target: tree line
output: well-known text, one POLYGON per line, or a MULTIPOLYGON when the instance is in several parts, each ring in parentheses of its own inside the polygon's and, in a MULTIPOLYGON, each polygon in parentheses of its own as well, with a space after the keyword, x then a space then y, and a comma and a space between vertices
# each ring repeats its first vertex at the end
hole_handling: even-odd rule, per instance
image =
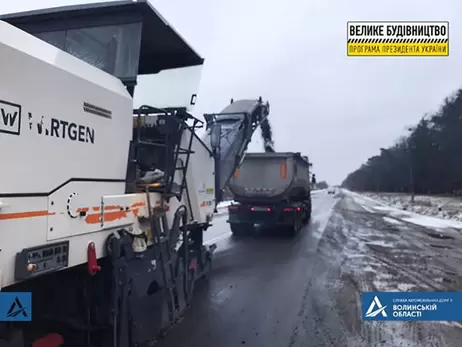
POLYGON ((342 186, 352 190, 362 191, 405 192, 420 194, 459 194, 462 190, 462 88, 445 99, 437 113, 425 115, 415 126, 410 127, 408 135, 401 137, 391 146, 387 148, 380 148, 380 154, 371 157, 359 168, 348 175, 342 184, 342 186))

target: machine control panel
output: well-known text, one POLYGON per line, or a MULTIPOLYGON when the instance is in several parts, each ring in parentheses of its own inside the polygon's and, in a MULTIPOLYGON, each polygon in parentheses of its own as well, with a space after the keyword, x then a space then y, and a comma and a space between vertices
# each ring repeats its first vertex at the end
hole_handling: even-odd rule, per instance
POLYGON ((53 243, 24 249, 16 255, 15 274, 16 280, 22 280, 40 275, 46 273, 58 270, 68 266, 69 256, 69 241, 65 241, 63 242, 53 243))

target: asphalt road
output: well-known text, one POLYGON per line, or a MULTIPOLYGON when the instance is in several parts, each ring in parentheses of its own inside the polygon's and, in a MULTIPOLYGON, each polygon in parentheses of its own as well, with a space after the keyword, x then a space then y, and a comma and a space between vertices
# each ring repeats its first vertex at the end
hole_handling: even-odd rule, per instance
POLYGON ((455 323, 362 322, 360 318, 360 292, 370 290, 460 290, 462 286, 461 270, 462 260, 462 240, 459 233, 448 230, 444 237, 434 231, 387 217, 384 212, 372 212, 356 202, 353 196, 342 193, 332 196, 323 191, 314 195, 312 221, 293 239, 276 236, 264 236, 234 239, 230 234, 225 215, 217 217, 212 228, 207 233, 206 238, 218 246, 211 278, 198 285, 194 305, 182 322, 156 345, 162 347, 226 347, 247 345, 253 347, 344 346, 348 347, 399 346, 407 347, 420 346, 443 347, 460 346, 462 339, 462 325, 455 323))

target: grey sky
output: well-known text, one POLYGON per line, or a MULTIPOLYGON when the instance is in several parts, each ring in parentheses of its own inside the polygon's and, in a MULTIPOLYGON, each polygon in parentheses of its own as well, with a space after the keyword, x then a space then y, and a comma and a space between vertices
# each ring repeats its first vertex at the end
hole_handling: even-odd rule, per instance
MULTIPOLYGON (((154 5, 181 34, 206 59, 197 106, 197 113, 220 111, 232 98, 254 98, 260 95, 271 103, 271 119, 277 151, 299 151, 309 156, 319 179, 324 179, 333 184, 341 182, 349 172, 355 169, 370 156, 378 153, 378 149, 392 144, 396 138, 403 134, 405 126, 417 122, 425 113, 436 110, 443 98, 462 85, 462 2, 458 0, 391 0, 380 2, 365 0, 288 0, 282 1, 250 0, 219 1, 215 0, 150 0, 154 5), (346 22, 350 20, 446 20, 450 22, 450 56, 443 58, 430 57, 414 58, 346 58, 346 22)), ((0 13, 6 13, 32 9, 94 1, 62 0, 22 0, 0 3, 0 13)), ((261 150, 262 146, 258 133, 249 149, 261 150)))

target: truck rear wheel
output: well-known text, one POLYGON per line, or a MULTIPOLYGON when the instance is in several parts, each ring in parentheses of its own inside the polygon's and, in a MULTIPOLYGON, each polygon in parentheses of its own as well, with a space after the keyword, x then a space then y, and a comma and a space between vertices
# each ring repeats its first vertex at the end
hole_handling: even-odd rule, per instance
POLYGON ((306 209, 305 213, 304 220, 303 219, 304 224, 308 224, 311 218, 312 210, 312 206, 311 201, 310 201, 306 203, 306 209))
POLYGON ((292 224, 288 227, 289 234, 291 237, 295 237, 298 233, 299 231, 302 227, 303 223, 302 216, 301 216, 297 214, 294 218, 294 220, 292 224))
POLYGON ((231 223, 230 222, 230 226, 232 234, 236 236, 244 236, 252 233, 254 229, 254 226, 249 224, 231 223))

